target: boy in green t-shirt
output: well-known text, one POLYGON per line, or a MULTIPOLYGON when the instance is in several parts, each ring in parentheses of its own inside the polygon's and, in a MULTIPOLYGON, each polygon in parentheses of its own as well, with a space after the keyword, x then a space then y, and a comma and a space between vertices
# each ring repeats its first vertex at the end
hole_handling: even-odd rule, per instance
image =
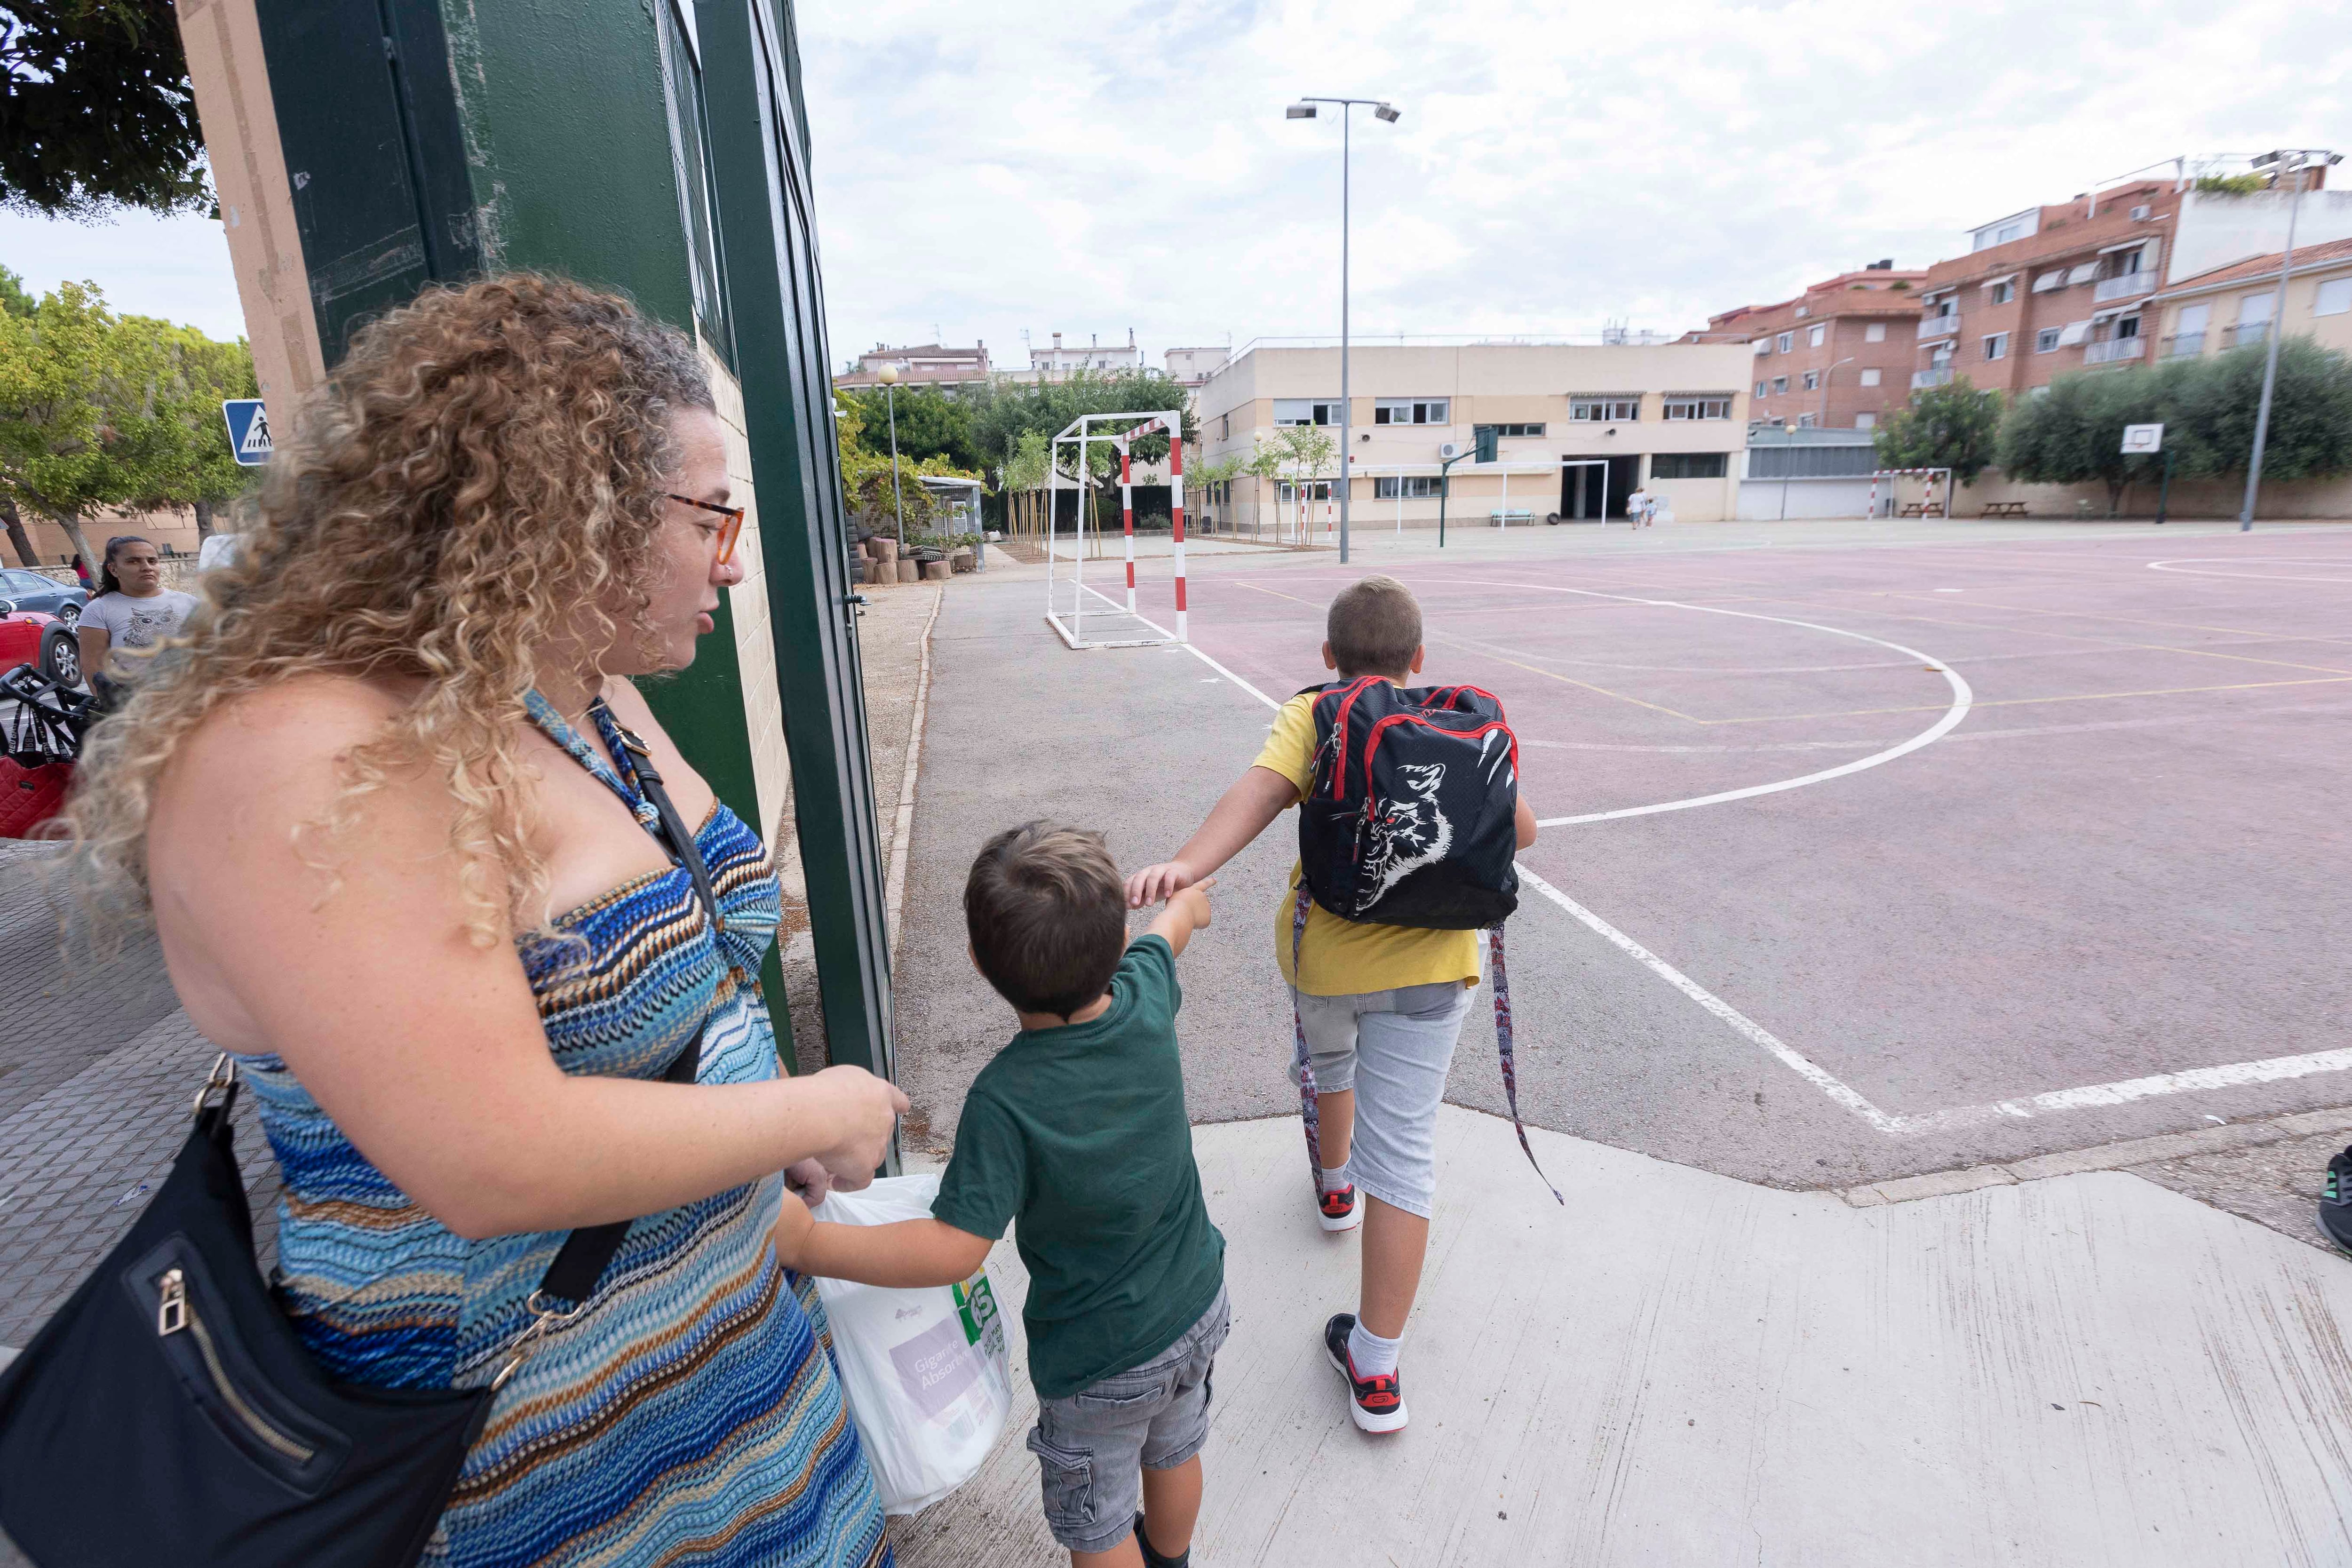
POLYGON ((1100 835, 1034 822, 996 835, 973 863, 964 898, 974 965, 1017 1012, 1022 1031, 980 1071, 969 1091, 931 1218, 869 1227, 814 1222, 801 1205, 787 1203, 775 1237, 781 1261, 805 1273, 890 1287, 945 1286, 971 1277, 1011 1220, 1032 1281, 1023 1314, 1040 1414, 1026 1444, 1040 1458, 1045 1518, 1076 1568, 1167 1568, 1186 1563, 1200 1499, 1213 1360, 1228 1330, 1222 1236, 1207 1217, 1193 1155, 1173 1020, 1181 1000, 1172 961, 1211 920, 1206 879, 1181 890, 1132 943, 1127 940, 1125 891, 1100 835))
MULTIPOLYGON (((1362 1431, 1391 1434, 1408 1423, 1397 1370, 1401 1340, 1418 1289, 1434 1193, 1434 1123, 1450 1061, 1481 972, 1480 933, 1351 921, 1311 904, 1294 973, 1294 914, 1302 869, 1295 863, 1276 921, 1276 960, 1293 993, 1315 1076, 1320 1146, 1318 1219, 1326 1232, 1363 1228, 1359 1313, 1335 1313, 1323 1327, 1327 1357, 1349 1385, 1350 1419, 1362 1431)), ((1216 871, 1302 797, 1312 780, 1316 739, 1312 692, 1283 703, 1261 753, 1172 859, 1134 874, 1126 889, 1131 907, 1170 899, 1216 871)), ((1421 612, 1409 588, 1391 577, 1373 574, 1349 585, 1329 605, 1322 658, 1344 680, 1380 675, 1403 687, 1425 662, 1421 612)), ((1537 822, 1527 800, 1517 803, 1516 837, 1520 848, 1536 842, 1537 822)))

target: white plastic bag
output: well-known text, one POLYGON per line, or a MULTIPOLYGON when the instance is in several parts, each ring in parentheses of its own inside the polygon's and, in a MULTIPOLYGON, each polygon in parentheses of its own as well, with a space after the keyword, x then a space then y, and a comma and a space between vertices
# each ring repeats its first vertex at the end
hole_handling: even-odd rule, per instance
MULTIPOLYGON (((980 1469, 1006 1425, 1013 1401, 1003 1326, 984 1269, 960 1285, 907 1289, 886 1289, 820 1277, 815 1282, 828 1318, 849 1409, 877 1480, 885 1513, 911 1514, 946 1496, 980 1469)), ((867 1226, 929 1217, 940 1185, 937 1174, 878 1179, 862 1192, 833 1192, 814 1213, 820 1221, 867 1226)))

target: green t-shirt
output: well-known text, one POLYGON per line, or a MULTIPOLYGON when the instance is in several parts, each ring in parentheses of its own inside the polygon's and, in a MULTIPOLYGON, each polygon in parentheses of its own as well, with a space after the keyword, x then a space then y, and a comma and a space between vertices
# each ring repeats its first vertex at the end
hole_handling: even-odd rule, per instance
POLYGON ((967 1096, 950 1163, 932 1210, 935 1218, 968 1234, 995 1238, 1017 1217, 1016 1244, 1032 1278, 1024 1310, 1032 1380, 1040 1398, 1060 1398, 1151 1359, 1175 1342, 1213 1303, 1223 1282, 1223 1238, 1207 1217, 1194 1160, 1173 1020, 1181 998, 1166 940, 1147 934, 1129 945, 1112 982, 1110 1007, 1088 1023, 1020 1033, 980 1071, 967 1096))

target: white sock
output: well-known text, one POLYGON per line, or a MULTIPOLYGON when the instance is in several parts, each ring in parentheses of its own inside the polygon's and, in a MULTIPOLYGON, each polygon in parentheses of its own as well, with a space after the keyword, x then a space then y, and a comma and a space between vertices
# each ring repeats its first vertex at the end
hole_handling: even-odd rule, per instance
POLYGON ((1386 1339, 1369 1333, 1360 1320, 1351 1330, 1348 1344, 1348 1352, 1357 1376, 1363 1378, 1395 1374, 1402 1339, 1386 1339))
POLYGON ((1324 1168, 1320 1169, 1319 1190, 1323 1193, 1328 1193, 1349 1185, 1347 1163, 1337 1168, 1324 1168))

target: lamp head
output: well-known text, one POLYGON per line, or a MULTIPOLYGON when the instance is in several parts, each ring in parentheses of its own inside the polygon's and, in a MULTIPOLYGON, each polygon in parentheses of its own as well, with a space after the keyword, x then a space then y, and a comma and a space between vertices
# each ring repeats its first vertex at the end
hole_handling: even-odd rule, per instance
POLYGON ((1317 118, 1317 106, 1311 103, 1300 102, 1286 106, 1286 120, 1309 120, 1317 118))
POLYGON ((877 379, 886 385, 897 384, 900 379, 899 367, 895 363, 884 363, 877 372, 877 379))
POLYGON ((1389 103, 1381 101, 1374 109, 1375 118, 1387 122, 1395 123, 1401 117, 1401 111, 1389 103))

